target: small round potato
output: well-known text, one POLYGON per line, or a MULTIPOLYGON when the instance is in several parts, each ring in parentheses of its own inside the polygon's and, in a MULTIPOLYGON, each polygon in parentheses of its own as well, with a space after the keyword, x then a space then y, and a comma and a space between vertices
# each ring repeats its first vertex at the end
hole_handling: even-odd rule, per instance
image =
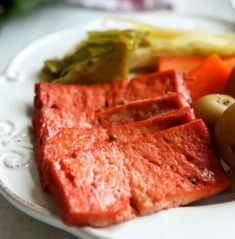
POLYGON ((215 128, 214 136, 217 147, 221 155, 225 161, 230 167, 235 168, 235 104, 233 104, 228 108, 226 110, 217 122, 215 128))
POLYGON ((229 106, 234 103, 235 103, 235 99, 233 97, 223 94, 210 94, 205 96, 204 96, 199 99, 195 102, 194 107, 195 113, 198 118, 202 118, 209 128, 213 129, 217 121, 223 113, 227 108, 229 106))

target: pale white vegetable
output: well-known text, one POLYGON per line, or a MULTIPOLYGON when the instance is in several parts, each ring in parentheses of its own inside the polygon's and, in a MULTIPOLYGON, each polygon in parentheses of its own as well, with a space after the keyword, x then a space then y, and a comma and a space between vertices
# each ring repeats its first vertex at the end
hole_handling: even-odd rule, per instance
POLYGON ((140 48, 136 49, 131 53, 129 61, 130 70, 131 69, 141 68, 147 66, 155 65, 157 57, 163 55, 186 55, 184 54, 205 55, 216 54, 220 56, 226 56, 235 55, 235 34, 231 33, 212 33, 201 29, 197 29, 192 31, 179 30, 175 29, 160 28, 138 22, 134 22, 136 29, 148 32, 147 39, 151 45, 148 47, 140 48))

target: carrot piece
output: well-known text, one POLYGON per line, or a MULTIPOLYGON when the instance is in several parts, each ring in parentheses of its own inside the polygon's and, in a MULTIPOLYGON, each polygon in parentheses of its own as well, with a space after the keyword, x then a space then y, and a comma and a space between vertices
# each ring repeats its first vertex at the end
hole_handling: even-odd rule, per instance
POLYGON ((224 61, 229 68, 231 72, 232 70, 235 66, 235 56, 232 56, 224 58, 224 61))
POLYGON ((157 59, 157 68, 159 71, 170 70, 168 69, 173 69, 177 71, 187 73, 189 72, 202 63, 205 58, 205 57, 200 56, 188 55, 178 55, 174 56, 162 56, 157 59))
POLYGON ((223 92, 224 89, 227 81, 230 70, 229 69, 225 63, 219 56, 215 55, 212 55, 207 58, 197 67, 188 74, 188 78, 187 83, 189 89, 191 93, 191 97, 193 102, 197 100, 199 98, 205 95, 213 93, 219 93, 223 92))

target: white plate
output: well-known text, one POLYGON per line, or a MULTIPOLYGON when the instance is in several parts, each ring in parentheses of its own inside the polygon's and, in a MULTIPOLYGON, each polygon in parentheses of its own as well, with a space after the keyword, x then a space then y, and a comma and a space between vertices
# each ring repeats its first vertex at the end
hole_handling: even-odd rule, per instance
MULTIPOLYGON (((91 30, 102 30, 110 28, 122 28, 131 27, 131 23, 125 22, 125 20, 101 19, 87 25, 52 34, 33 43, 27 47, 16 56, 0 78, 0 116, 0 190, 2 195, 16 207, 27 214, 39 220, 69 232, 79 237, 86 239, 100 238, 113 239, 137 239, 172 238, 176 239, 187 238, 212 238, 214 239, 224 237, 232 238, 235 221, 235 194, 231 193, 223 194, 205 201, 185 207, 178 208, 160 212, 149 216, 141 217, 126 223, 108 228, 102 229, 68 227, 63 224, 58 217, 57 209, 54 204, 49 195, 42 191, 39 182, 33 154, 31 138, 31 120, 33 109, 34 84, 38 79, 37 74, 45 59, 53 57, 60 57, 77 42, 86 36, 86 31, 91 30)), ((188 29, 200 27, 214 31, 231 31, 235 28, 233 24, 219 20, 176 15, 176 14, 164 12, 150 15, 138 16, 140 20, 160 26, 177 27, 188 29)))

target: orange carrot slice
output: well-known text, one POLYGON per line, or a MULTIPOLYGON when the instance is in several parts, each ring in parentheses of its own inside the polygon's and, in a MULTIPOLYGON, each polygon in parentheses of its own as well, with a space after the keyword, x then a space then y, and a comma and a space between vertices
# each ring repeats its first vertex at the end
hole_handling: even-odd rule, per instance
POLYGON ((228 67, 225 63, 219 56, 215 55, 212 55, 207 58, 197 67, 188 74, 188 79, 187 84, 190 91, 192 100, 195 101, 199 98, 205 95, 213 93, 222 93, 225 87, 228 77, 230 71, 228 67))
POLYGON ((157 68, 159 71, 170 70, 168 69, 173 69, 177 71, 187 73, 189 72, 202 63, 205 58, 205 57, 200 56, 186 55, 177 55, 175 56, 162 56, 158 58, 157 63, 157 68))

